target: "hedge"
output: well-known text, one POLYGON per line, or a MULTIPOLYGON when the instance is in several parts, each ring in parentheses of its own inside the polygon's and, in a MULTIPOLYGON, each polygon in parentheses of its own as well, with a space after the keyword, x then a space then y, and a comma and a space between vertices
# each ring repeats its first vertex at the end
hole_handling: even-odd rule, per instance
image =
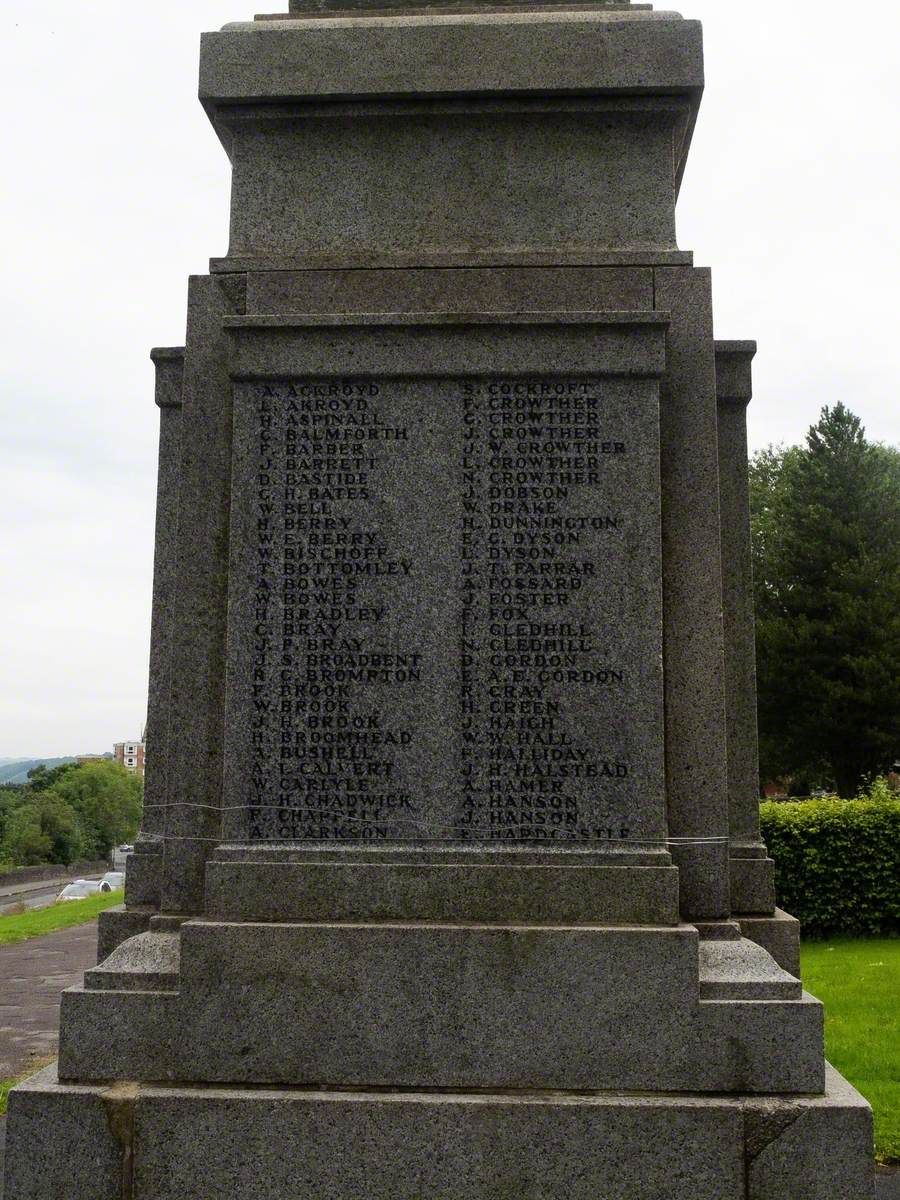
POLYGON ((865 794, 854 800, 842 800, 834 797, 793 802, 766 802, 760 806, 762 836, 775 863, 776 890, 779 906, 800 919, 804 935, 823 937, 841 934, 853 936, 900 934, 900 799, 879 780, 865 794))

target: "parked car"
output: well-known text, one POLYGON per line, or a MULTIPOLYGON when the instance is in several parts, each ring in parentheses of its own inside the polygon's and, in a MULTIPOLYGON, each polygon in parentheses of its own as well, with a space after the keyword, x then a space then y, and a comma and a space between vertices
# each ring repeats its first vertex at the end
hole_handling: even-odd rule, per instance
POLYGON ((110 892, 124 888, 125 872, 115 870, 106 872, 101 879, 99 887, 100 892, 110 892))
POLYGON ((90 880, 80 879, 67 884, 57 898, 57 902, 83 899, 96 894, 101 890, 101 880, 90 880))

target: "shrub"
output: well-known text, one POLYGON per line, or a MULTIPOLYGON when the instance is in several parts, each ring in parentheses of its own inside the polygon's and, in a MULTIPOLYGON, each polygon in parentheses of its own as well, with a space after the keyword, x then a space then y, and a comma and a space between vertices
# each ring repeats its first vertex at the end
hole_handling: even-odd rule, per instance
POLYGON ((852 801, 829 797, 795 802, 763 803, 760 808, 762 833, 775 864, 776 889, 780 905, 800 920, 805 936, 900 934, 900 799, 884 779, 879 779, 852 801))

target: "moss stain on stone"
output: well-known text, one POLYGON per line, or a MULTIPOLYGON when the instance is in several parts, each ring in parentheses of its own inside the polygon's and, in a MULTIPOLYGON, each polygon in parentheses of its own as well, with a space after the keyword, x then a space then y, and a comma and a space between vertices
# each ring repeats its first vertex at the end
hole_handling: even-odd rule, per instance
POLYGON ((141 1086, 136 1083, 124 1082, 116 1084, 103 1093, 102 1098, 110 1131, 121 1149, 121 1200, 134 1200, 134 1146, 135 1106, 141 1086))

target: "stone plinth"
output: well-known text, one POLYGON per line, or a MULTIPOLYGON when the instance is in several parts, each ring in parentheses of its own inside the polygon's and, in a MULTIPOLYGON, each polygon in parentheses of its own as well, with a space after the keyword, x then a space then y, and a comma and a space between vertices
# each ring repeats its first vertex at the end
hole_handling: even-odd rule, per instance
POLYGON ((126 943, 63 999, 60 1073, 67 1080, 165 1080, 311 1084, 326 1078, 336 1086, 375 1084, 386 1087, 610 1089, 763 1093, 818 1092, 823 1084, 822 1008, 759 947, 738 937, 713 953, 703 948, 694 927, 525 925, 361 922, 259 923, 204 920, 183 925, 178 933, 147 933, 126 943), (772 1055, 771 1046, 782 1036, 790 1041, 791 1055, 772 1055))
POLYGON ((464 1200, 596 1200, 647 1200, 651 1195, 686 1200, 872 1200, 872 1172, 863 1153, 846 1150, 871 1144, 871 1112, 863 1099, 830 1068, 824 1094, 775 1101, 735 1097, 659 1097, 621 1093, 568 1097, 550 1093, 457 1095, 352 1091, 146 1086, 101 1087, 58 1085, 51 1067, 20 1088, 10 1117, 7 1187, 16 1200, 45 1200, 48 1195, 152 1197, 156 1200, 181 1200, 185 1195, 240 1195, 251 1200, 282 1200, 289 1194, 324 1200, 364 1197, 381 1200, 421 1200, 422 1196, 464 1200), (50 1112, 58 1135, 53 1149, 41 1156, 38 1174, 28 1146, 42 1139, 50 1112))

